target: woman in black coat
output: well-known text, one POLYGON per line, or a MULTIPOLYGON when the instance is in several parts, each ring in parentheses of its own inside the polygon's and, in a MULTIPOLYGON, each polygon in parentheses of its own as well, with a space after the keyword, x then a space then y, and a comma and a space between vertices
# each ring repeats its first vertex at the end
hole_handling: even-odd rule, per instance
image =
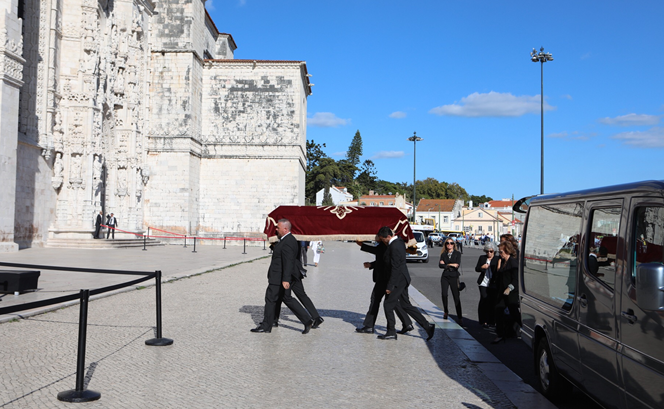
POLYGON ((495 254, 495 245, 489 244, 484 247, 485 255, 481 255, 478 260, 475 271, 480 273, 477 282, 480 294, 480 298, 478 308, 478 316, 479 322, 485 328, 495 324, 493 309, 496 301, 496 283, 495 279, 498 271, 498 261, 499 257, 495 254))
POLYGON ((444 319, 447 319, 449 315, 448 304, 448 289, 451 288, 457 314, 457 324, 463 327, 462 318, 462 312, 459 293, 459 278, 460 274, 458 270, 461 262, 461 253, 456 250, 456 242, 451 238, 446 238, 444 242, 444 248, 441 253, 439 267, 444 270, 441 276, 441 293, 444 310, 444 319))
POLYGON ((508 334, 509 328, 509 323, 521 325, 520 314, 518 307, 519 298, 518 291, 518 263, 516 255, 516 250, 510 241, 505 241, 499 245, 499 253, 501 260, 499 260, 498 273, 496 278, 497 292, 497 302, 494 309, 495 316, 497 337, 491 343, 497 343, 503 341, 508 334), (509 318, 505 313, 506 308, 509 312, 509 318))

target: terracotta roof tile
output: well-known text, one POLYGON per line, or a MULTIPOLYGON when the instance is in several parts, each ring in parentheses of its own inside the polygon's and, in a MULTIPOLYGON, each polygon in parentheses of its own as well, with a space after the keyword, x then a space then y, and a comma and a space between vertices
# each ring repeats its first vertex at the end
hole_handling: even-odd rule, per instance
POLYGON ((417 207, 417 212, 433 211, 437 211, 440 209, 441 212, 451 212, 453 209, 456 201, 453 199, 421 199, 417 207))

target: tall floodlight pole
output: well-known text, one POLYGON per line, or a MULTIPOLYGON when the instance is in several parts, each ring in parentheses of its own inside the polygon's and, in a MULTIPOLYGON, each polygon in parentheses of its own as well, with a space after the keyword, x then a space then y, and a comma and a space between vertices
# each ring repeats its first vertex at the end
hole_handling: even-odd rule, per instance
POLYGON ((531 55, 531 62, 541 62, 541 181, 540 194, 544 194, 544 117, 543 94, 543 64, 548 61, 553 61, 552 54, 550 53, 545 53, 542 46, 538 54, 535 49, 532 50, 531 55))
POLYGON ((415 131, 412 137, 408 138, 408 141, 412 141, 414 144, 414 166, 413 187, 413 223, 416 223, 416 142, 424 140, 421 138, 416 136, 416 132, 415 131))

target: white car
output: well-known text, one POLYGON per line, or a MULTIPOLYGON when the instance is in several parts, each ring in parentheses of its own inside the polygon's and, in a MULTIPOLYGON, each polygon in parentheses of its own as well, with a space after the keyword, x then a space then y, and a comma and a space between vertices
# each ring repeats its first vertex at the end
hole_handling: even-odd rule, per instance
POLYGON ((407 251, 406 256, 407 261, 410 260, 421 261, 427 263, 429 259, 428 250, 425 238, 424 233, 418 231, 414 231, 413 233, 417 243, 417 250, 416 254, 411 254, 407 251))
POLYGON ((434 244, 436 244, 440 242, 443 238, 445 236, 441 233, 430 233, 429 236, 434 244))

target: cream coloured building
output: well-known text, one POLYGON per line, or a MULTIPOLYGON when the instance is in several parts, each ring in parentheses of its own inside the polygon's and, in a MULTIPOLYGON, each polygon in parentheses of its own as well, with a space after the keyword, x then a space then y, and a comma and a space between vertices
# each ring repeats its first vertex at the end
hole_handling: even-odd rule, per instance
POLYGON ((0 47, 2 53, 0 99, 0 252, 47 244, 50 238, 92 238, 94 217, 100 210, 117 215, 120 229, 140 233, 149 226, 179 233, 206 235, 261 232, 266 215, 278 205, 304 203, 307 99, 312 90, 305 61, 233 59, 237 46, 232 36, 219 31, 205 9, 205 0, 0 0, 0 47))

